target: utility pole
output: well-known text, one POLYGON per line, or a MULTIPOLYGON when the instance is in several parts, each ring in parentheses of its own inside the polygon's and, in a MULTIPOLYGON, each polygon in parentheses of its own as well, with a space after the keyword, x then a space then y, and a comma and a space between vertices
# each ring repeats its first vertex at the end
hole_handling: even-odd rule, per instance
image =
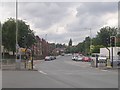
POLYGON ((47 56, 47 34, 45 34, 45 56, 47 56))
MULTIPOLYGON (((90 45, 89 49, 91 50, 92 42, 92 29, 90 28, 82 28, 80 29, 85 29, 90 30, 90 45)), ((90 50, 90 52, 91 52, 91 51, 90 50)))
POLYGON ((92 31, 90 27, 90 52, 91 54, 91 50, 92 42, 92 31))
MULTIPOLYGON (((57 56, 57 52, 56 47, 57 43, 56 42, 56 37, 55 39, 55 56, 57 56)), ((58 24, 56 30, 56 34, 57 36, 58 28, 58 24)))
POLYGON ((18 39, 18 1, 16 0, 16 69, 18 69, 19 71, 20 68, 21 56, 20 57, 21 51, 18 55, 19 50, 18 39))

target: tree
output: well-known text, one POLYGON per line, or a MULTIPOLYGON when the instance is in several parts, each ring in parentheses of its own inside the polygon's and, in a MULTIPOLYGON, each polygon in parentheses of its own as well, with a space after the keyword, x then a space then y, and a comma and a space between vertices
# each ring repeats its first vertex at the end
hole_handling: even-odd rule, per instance
POLYGON ((86 43, 82 42, 80 43, 75 47, 77 47, 77 51, 83 53, 85 53, 85 44, 86 43))
POLYGON ((116 36, 117 35, 117 28, 113 27, 112 29, 111 27, 104 27, 100 29, 100 32, 98 32, 98 34, 97 34, 96 38, 94 39, 95 40, 94 43, 97 43, 97 45, 102 45, 106 47, 109 46, 109 43, 108 43, 109 42, 108 40, 110 39, 110 36, 116 36), (95 39, 96 39, 96 40, 95 39))
POLYGON ((84 42, 85 44, 85 52, 86 54, 90 53, 90 40, 91 40, 89 36, 87 37, 86 37, 84 42))
MULTIPOLYGON (((120 47, 120 33, 118 33, 116 37, 116 46, 120 47)), ((119 28, 119 30, 120 30, 120 29, 119 28)))
POLYGON ((70 39, 68 46, 72 46, 72 39, 70 39))
MULTIPOLYGON (((13 55, 16 50, 16 46, 15 48, 16 44, 16 37, 15 39, 16 35, 16 24, 15 19, 11 18, 9 19, 5 22, 4 23, 2 29, 2 39, 4 47, 9 51, 13 51, 13 55)), ((18 20, 18 43, 20 47, 31 47, 31 46, 35 41, 34 34, 32 30, 30 29, 29 25, 25 25, 27 24, 23 21, 22 20, 18 20)))
POLYGON ((18 20, 18 43, 20 47, 24 47, 28 48, 32 46, 32 45, 36 40, 35 41, 35 36, 33 30, 31 30, 29 25, 25 25, 27 24, 23 21, 21 20, 18 20))
POLYGON ((100 48, 103 48, 105 46, 101 45, 97 45, 95 46, 94 46, 91 52, 94 53, 100 53, 100 48))
POLYGON ((2 31, 2 40, 3 42, 2 43, 7 50, 9 51, 13 51, 13 53, 14 53, 16 49, 15 50, 15 46, 16 40, 15 42, 16 37, 15 39, 16 35, 16 32, 15 34, 16 28, 16 24, 14 19, 11 18, 3 24, 2 31))

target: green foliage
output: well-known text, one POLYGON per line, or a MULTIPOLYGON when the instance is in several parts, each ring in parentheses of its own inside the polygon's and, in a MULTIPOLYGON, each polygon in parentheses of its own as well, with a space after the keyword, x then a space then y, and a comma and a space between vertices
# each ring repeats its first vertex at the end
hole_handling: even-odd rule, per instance
POLYGON ((116 46, 120 47, 120 34, 118 34, 116 38, 117 38, 116 46))
POLYGON ((2 31, 2 41, 4 42, 2 42, 4 46, 7 50, 15 52, 15 46, 16 40, 15 42, 16 37, 15 39, 16 35, 16 32, 15 34, 16 28, 16 24, 14 19, 11 18, 3 24, 2 31))
MULTIPOLYGON (((87 55, 88 54, 92 53, 90 52, 94 53, 98 53, 100 49, 100 48, 109 46, 110 44, 110 40, 109 42, 110 36, 116 36, 117 34, 117 28, 113 27, 112 28, 107 26, 108 27, 104 27, 99 30, 101 31, 97 33, 96 37, 92 38, 92 40, 91 39, 90 37, 86 37, 85 40, 77 45, 77 50, 82 53, 87 55), (92 41, 92 46, 93 46, 91 51, 90 48, 90 42, 92 41)), ((117 46, 120 46, 120 42, 119 43, 118 41, 117 46)), ((120 35, 118 35, 119 36, 120 38, 120 35)))
POLYGON ((75 46, 71 46, 73 47, 67 47, 66 52, 67 53, 74 53, 78 52, 77 47, 75 46))
POLYGON ((65 44, 61 44, 57 43, 56 46, 56 48, 65 48, 66 47, 65 44))
POLYGON ((100 53, 100 48, 103 48, 105 46, 101 45, 96 45, 96 47, 95 45, 91 51, 93 53, 100 53))
MULTIPOLYGON (((5 22, 4 23, 2 29, 2 39, 4 47, 9 51, 11 51, 15 52, 16 48, 15 45, 16 47, 16 24, 15 19, 9 18, 11 19, 9 19, 5 22)), ((24 21, 20 20, 18 20, 18 43, 20 47, 28 47, 26 48, 31 47, 31 45, 35 42, 34 33, 30 28, 28 24, 27 26, 26 23, 24 21)))
POLYGON ((81 44, 80 42, 77 46, 77 50, 82 53, 86 52, 85 51, 85 43, 83 41, 81 44))
POLYGON ((25 48, 31 47, 34 42, 35 42, 35 38, 34 33, 30 28, 28 24, 27 26, 26 23, 24 21, 20 20, 18 22, 18 43, 20 47, 27 47, 25 48))
POLYGON ((100 29, 100 33, 99 31, 97 36, 96 37, 96 41, 95 39, 94 43, 99 43, 96 45, 102 45, 106 47, 110 45, 107 43, 107 39, 110 39, 110 36, 116 36, 117 34, 117 28, 113 27, 114 28, 108 27, 104 27, 100 29))

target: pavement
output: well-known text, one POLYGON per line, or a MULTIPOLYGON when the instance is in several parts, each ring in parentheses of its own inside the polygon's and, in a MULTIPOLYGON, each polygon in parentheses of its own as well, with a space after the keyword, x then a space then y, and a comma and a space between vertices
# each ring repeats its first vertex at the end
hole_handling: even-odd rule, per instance
POLYGON ((70 56, 60 56, 62 57, 58 57, 56 60, 48 61, 39 61, 39 60, 35 62, 34 68, 38 70, 36 71, 8 71, 6 70, 2 72, 2 87, 5 88, 117 88, 118 86, 118 72, 115 70, 103 70, 96 68, 92 68, 90 67, 90 63, 86 62, 76 62, 71 60, 72 57, 70 56))

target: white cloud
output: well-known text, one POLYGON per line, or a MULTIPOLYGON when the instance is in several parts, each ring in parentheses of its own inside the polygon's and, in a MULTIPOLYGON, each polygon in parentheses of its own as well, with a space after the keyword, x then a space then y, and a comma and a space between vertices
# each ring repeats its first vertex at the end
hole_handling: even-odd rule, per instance
MULTIPOLYGON (((100 2, 96 3, 92 2, 88 3, 67 3, 63 2, 59 3, 34 3, 36 2, 28 3, 23 2, 19 3, 18 4, 19 8, 18 11, 18 15, 19 19, 25 20, 35 32, 35 34, 40 36, 41 38, 45 38, 46 33, 47 35, 47 39, 49 42, 68 43, 70 38, 72 38, 74 44, 78 44, 79 42, 83 41, 85 37, 90 35, 90 30, 88 29, 83 29, 86 28, 91 28, 92 30, 92 36, 95 36, 100 27, 108 25, 111 26, 117 26, 118 17, 117 8, 118 8, 117 3, 111 2, 112 3, 107 2, 101 3, 100 2)), ((15 18, 15 3, 4 3, 4 7, 2 7, 0 6, 1 11, 2 9, 2 17, 0 17, 0 20, 4 21, 6 18, 13 17, 15 18)))

